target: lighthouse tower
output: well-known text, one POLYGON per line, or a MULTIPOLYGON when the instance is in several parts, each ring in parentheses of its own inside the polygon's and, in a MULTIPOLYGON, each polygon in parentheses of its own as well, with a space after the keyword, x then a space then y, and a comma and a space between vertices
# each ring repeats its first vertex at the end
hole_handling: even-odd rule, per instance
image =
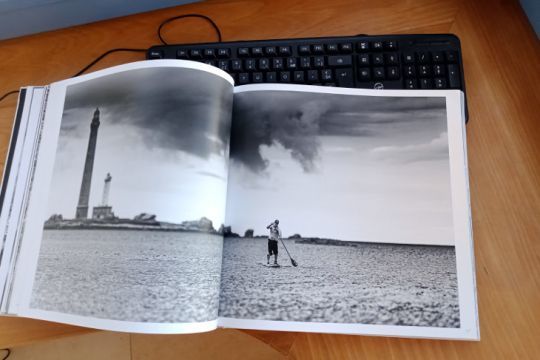
POLYGON ((108 200, 112 178, 112 176, 108 172, 104 180, 104 185, 103 190, 102 201, 100 206, 96 206, 93 208, 92 217, 95 220, 110 220, 116 218, 112 210, 112 206, 108 206, 108 200))
POLYGON ((90 126, 90 134, 87 151, 80 192, 79 199, 76 211, 76 219, 87 219, 92 175, 94 162, 96 145, 97 141, 98 130, 100 123, 99 116, 100 118, 100 112, 98 108, 96 108, 90 126))

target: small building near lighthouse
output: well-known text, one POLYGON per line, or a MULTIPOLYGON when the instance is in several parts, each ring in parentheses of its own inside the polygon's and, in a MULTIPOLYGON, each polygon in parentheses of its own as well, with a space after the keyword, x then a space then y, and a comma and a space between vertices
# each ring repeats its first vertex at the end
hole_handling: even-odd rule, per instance
POLYGON ((101 204, 98 206, 93 207, 92 219, 97 220, 106 220, 115 219, 115 216, 112 210, 112 206, 108 206, 108 200, 112 178, 112 176, 108 172, 104 182, 103 192, 101 204))

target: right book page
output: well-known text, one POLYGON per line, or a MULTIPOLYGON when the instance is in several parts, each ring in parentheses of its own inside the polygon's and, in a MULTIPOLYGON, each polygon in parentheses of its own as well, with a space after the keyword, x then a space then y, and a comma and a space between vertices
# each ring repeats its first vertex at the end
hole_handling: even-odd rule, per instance
POLYGON ((329 88, 288 85, 252 85, 236 88, 232 123, 229 176, 219 313, 221 326, 238 328, 463 339, 479 339, 466 157, 462 93, 458 91, 385 91, 329 88))

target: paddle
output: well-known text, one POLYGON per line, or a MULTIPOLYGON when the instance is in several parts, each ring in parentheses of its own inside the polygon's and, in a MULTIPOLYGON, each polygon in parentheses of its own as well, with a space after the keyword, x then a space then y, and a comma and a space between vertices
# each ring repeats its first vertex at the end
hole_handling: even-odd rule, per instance
POLYGON ((281 237, 279 237, 291 261, 291 264, 295 267, 299 266, 298 265, 298 264, 291 256, 281 237))

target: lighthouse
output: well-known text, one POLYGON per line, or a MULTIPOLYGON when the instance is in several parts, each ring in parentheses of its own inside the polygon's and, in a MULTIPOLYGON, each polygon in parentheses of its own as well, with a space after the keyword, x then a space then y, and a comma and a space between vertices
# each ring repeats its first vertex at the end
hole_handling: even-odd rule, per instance
POLYGON ((95 153, 99 124, 100 126, 100 113, 99 108, 96 108, 90 126, 90 135, 87 150, 85 163, 80 191, 79 199, 76 211, 76 219, 87 219, 88 215, 89 200, 95 153))
POLYGON ((95 220, 110 220, 116 218, 112 210, 112 206, 108 206, 108 199, 111 185, 112 177, 108 172, 105 178, 104 182, 102 198, 101 205, 93 207, 92 218, 95 220))

